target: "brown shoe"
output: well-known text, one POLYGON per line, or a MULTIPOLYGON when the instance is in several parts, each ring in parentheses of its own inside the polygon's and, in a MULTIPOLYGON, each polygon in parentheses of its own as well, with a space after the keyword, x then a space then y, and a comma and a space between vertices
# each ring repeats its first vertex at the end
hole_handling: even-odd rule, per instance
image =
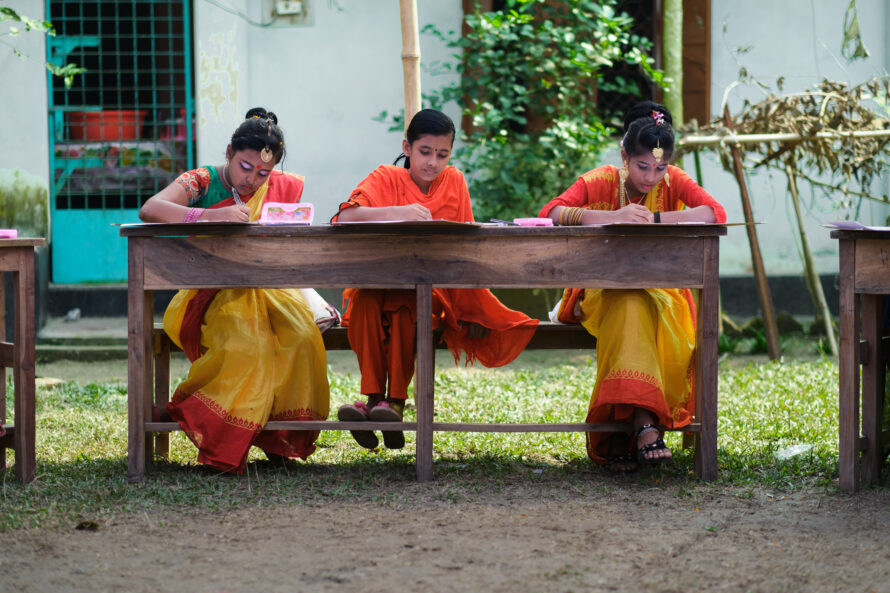
MULTIPOLYGON (((381 402, 371 409, 368 416, 370 420, 377 422, 401 422, 403 417, 404 401, 390 399, 381 402)), ((403 431, 382 431, 385 446, 390 449, 402 449, 405 445, 405 439, 403 431)))
MULTIPOLYGON (((369 419, 368 406, 363 402, 357 401, 352 404, 345 404, 338 409, 337 416, 339 421, 366 421, 369 419)), ((378 446, 379 440, 373 431, 367 431, 351 430, 350 432, 356 442, 361 446, 367 449, 373 450, 378 446)))

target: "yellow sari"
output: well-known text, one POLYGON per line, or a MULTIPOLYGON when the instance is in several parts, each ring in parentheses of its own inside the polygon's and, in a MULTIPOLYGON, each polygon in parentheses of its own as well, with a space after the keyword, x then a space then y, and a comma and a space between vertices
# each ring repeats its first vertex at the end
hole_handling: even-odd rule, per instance
MULTIPOLYGON (((694 415, 694 369, 696 306, 689 289, 650 289, 630 290, 566 288, 558 310, 558 321, 582 324, 597 340, 597 375, 590 402, 586 421, 592 423, 633 423, 634 407, 644 408, 657 416, 658 423, 671 430, 689 425, 694 415)), ((616 210, 620 208, 618 170, 612 166, 605 166, 586 172, 567 191, 544 206, 538 216, 546 217, 555 206, 580 207, 598 210, 616 210)), ((672 211, 704 205, 713 209, 717 222, 726 222, 725 210, 680 168, 668 166, 670 185, 663 178, 641 201, 650 211, 672 211)), ((587 452, 596 463, 607 464, 610 433, 587 433, 587 452)))
MULTIPOLYGON (((320 431, 262 431, 266 422, 272 420, 324 420, 329 414, 329 389, 324 345, 312 313, 296 289, 224 289, 220 290, 182 290, 175 295, 164 315, 164 329, 174 342, 184 350, 192 362, 187 379, 177 388, 167 409, 199 449, 198 461, 226 471, 243 473, 250 446, 255 445, 270 453, 291 458, 307 458, 315 449, 314 442, 320 431)), ((287 174, 276 174, 247 201, 252 221, 258 219, 264 201, 298 201, 303 182, 280 177, 287 174)))
MULTIPOLYGON (((586 289, 580 300, 580 322, 597 340, 597 375, 590 402, 586 421, 590 423, 633 423, 634 407, 644 408, 656 415, 659 423, 670 429, 678 428, 689 424, 694 416, 694 396, 695 308, 690 291, 685 289, 646 289, 628 290, 606 289, 586 289)), ((609 433, 587 433, 587 447, 589 456, 598 463, 606 463, 609 433)))

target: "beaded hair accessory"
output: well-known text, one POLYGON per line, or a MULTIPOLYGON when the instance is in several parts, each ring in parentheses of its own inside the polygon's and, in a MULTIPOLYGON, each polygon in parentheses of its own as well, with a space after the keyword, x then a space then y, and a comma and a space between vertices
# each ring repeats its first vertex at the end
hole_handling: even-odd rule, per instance
MULTIPOLYGON (((263 162, 267 162, 271 161, 275 157, 269 145, 266 145, 260 153, 260 157, 263 162)), ((267 118, 267 136, 271 136, 273 122, 271 118, 267 118)))
MULTIPOLYGON (((655 159, 656 164, 660 164, 662 158, 664 154, 664 149, 660 145, 660 140, 658 140, 656 147, 652 149, 652 154, 655 159)), ((655 122, 655 125, 664 125, 664 115, 658 111, 652 110, 652 118, 655 122)))

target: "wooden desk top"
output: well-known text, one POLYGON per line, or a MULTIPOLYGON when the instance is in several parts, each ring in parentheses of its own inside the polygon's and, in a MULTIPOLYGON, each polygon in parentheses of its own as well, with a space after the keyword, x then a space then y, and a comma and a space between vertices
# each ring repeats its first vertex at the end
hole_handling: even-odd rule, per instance
POLYGON ((224 236, 258 236, 281 237, 344 236, 359 234, 506 236, 513 237, 546 236, 599 236, 603 235, 622 236, 664 236, 693 237, 724 236, 727 232, 726 226, 717 224, 620 224, 596 226, 569 226, 535 227, 504 226, 476 223, 458 223, 446 221, 430 221, 426 222, 388 222, 310 225, 261 225, 253 223, 202 223, 140 224, 121 225, 120 234, 124 237, 224 236))
POLYGON ((701 287, 704 282, 704 240, 727 234, 722 225, 614 225, 598 227, 510 227, 452 223, 440 224, 421 223, 365 224, 334 226, 262 226, 250 224, 192 224, 122 226, 121 235, 135 239, 143 255, 136 264, 144 270, 144 289, 248 287, 325 287, 412 288, 420 283, 457 288, 483 288, 594 286, 609 288, 701 287))
POLYGON ((46 239, 42 238, 17 238, 13 239, 5 238, 0 238, 0 248, 23 247, 32 247, 41 246, 46 244, 46 239))

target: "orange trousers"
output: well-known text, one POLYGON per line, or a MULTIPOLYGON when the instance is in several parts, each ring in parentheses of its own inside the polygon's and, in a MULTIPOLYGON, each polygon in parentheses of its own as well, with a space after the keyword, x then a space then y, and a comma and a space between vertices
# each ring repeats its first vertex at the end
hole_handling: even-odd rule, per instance
MULTIPOLYGON (((361 374, 361 393, 367 395, 384 395, 396 399, 407 399, 407 391, 415 371, 416 347, 416 292, 409 290, 361 289, 352 291, 345 320, 350 345, 357 357, 361 374)), ((433 301, 434 317, 437 309, 441 315, 441 306, 434 297, 433 301)))

